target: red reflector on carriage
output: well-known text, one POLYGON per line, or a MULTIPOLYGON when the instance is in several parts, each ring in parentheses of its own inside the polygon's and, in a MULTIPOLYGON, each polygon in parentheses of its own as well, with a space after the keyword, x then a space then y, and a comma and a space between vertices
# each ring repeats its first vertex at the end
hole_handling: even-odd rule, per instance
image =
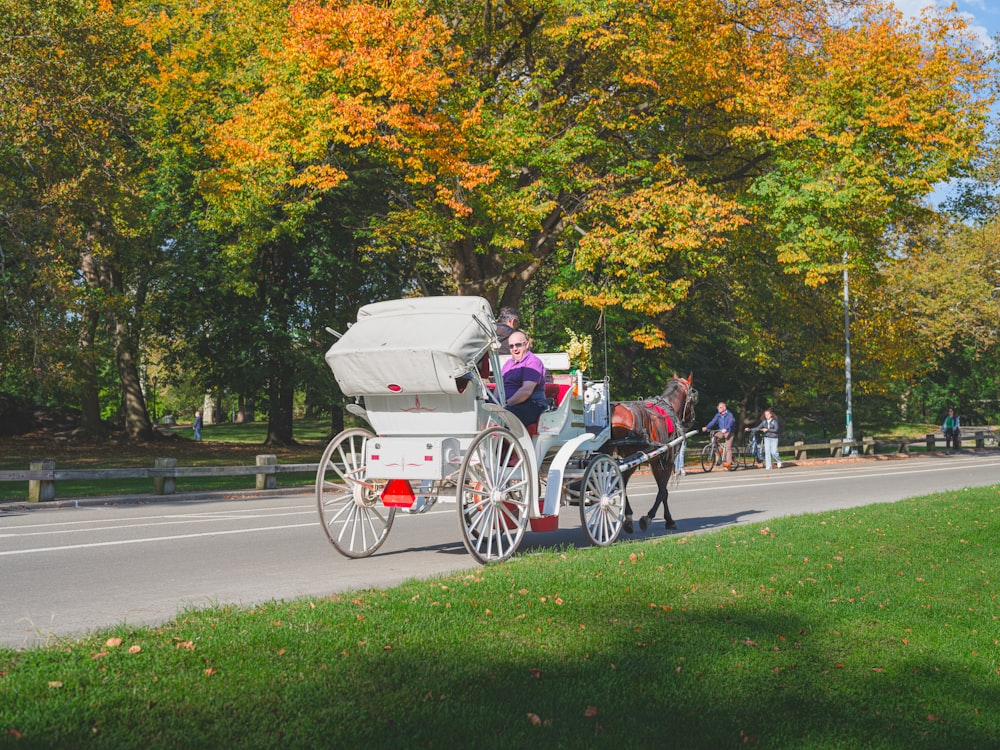
POLYGON ((389 481, 382 493, 381 498, 385 506, 390 507, 402 507, 409 508, 414 504, 415 498, 409 481, 400 479, 395 479, 389 481))
POLYGON ((402 386, 395 384, 388 384, 387 386, 388 390, 393 391, 391 392, 397 393, 402 391, 402 386))
POLYGON ((431 455, 426 455, 425 454, 424 459, 426 462, 430 462, 434 460, 434 457, 431 455))
POLYGON ((375 462, 379 460, 379 454, 372 454, 371 457, 371 461, 375 462))

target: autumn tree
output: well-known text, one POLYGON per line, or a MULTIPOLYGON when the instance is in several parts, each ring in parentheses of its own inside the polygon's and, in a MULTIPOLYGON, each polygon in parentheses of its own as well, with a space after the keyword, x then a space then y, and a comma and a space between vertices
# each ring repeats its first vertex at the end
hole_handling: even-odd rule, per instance
MULTIPOLYGON (((332 411, 335 425, 342 412, 321 356, 331 341, 323 328, 345 329, 359 306, 374 299, 398 295, 414 279, 413 264, 401 252, 390 258, 366 259, 357 231, 367 225, 369 214, 385 204, 385 167, 345 148, 328 153, 329 161, 349 160, 354 170, 352 183, 340 185, 330 173, 331 190, 317 191, 304 180, 295 185, 286 171, 276 187, 267 182, 283 166, 262 156, 270 142, 249 131, 234 140, 230 122, 243 121, 270 79, 289 72, 280 66, 280 40, 290 19, 284 3, 272 3, 264 13, 259 3, 193 3, 182 0, 169 3, 137 3, 133 8, 151 65, 149 143, 156 160, 153 187, 171 240, 161 250, 165 261, 176 273, 165 276, 154 288, 156 347, 174 372, 182 368, 205 385, 246 398, 259 391, 268 416, 267 444, 286 444, 293 441, 293 408, 295 389, 305 389, 312 404, 321 403, 332 411), (221 156, 238 152, 230 161, 221 156)), ((293 161, 308 156, 313 145, 280 128, 297 116, 294 102, 270 101, 264 118, 281 132, 272 146, 293 161)), ((327 168, 316 164, 309 174, 315 178, 327 168)))
POLYGON ((93 0, 36 3, 13 0, 0 8, 0 119, 5 135, 0 151, 0 243, 4 256, 5 359, 38 384, 32 399, 71 389, 82 409, 82 430, 93 435, 101 431, 98 373, 105 347, 116 364, 125 428, 131 437, 147 436, 151 430, 138 374, 137 319, 149 243, 140 178, 144 161, 136 139, 142 97, 137 95, 140 78, 133 36, 110 4, 93 0))

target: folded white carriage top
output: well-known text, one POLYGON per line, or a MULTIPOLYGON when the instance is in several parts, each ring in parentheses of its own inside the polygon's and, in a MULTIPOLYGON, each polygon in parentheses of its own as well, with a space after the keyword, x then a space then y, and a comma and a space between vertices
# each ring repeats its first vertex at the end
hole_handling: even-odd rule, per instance
POLYGON ((392 300, 366 305, 359 310, 357 321, 328 351, 325 357, 343 393, 350 396, 457 393, 456 380, 469 372, 470 364, 478 361, 496 339, 494 318, 489 303, 479 296, 440 296, 392 300))

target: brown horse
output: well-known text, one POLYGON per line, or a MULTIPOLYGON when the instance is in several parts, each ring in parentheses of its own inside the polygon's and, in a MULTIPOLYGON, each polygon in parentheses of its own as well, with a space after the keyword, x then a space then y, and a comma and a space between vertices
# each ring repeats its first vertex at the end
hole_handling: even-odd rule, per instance
MULTIPOLYGON (((694 409, 698 396, 697 392, 692 386, 692 375, 682 379, 675 374, 661 395, 641 401, 618 402, 614 406, 611 419, 611 439, 601 451, 623 458, 642 452, 648 452, 682 435, 686 427, 695 421, 694 409)), ((650 461, 650 465, 658 490, 652 509, 640 519, 640 527, 646 530, 662 502, 666 529, 677 528, 667 505, 667 484, 673 470, 677 448, 675 447, 650 461)), ((624 529, 628 534, 633 532, 632 510, 626 496, 624 529)), ((629 479, 638 467, 634 467, 622 473, 626 488, 629 479)))

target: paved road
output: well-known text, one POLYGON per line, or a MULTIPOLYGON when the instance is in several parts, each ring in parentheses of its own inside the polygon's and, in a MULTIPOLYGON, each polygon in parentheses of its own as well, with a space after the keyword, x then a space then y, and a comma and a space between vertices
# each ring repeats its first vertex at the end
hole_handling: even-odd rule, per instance
MULTIPOLYGON (((145 503, 0 511, 0 646, 20 648, 119 623, 152 624, 169 620, 187 608, 230 603, 247 605, 266 600, 325 595, 353 589, 388 586, 413 577, 447 573, 474 567, 462 544, 454 504, 440 504, 424 515, 399 515, 385 546, 372 557, 354 561, 339 556, 323 535, 311 495, 269 495, 249 500, 176 500, 145 503)), ((667 533, 661 520, 637 538, 697 532, 781 516, 897 500, 915 495, 1000 482, 1000 454, 968 454, 887 460, 859 459, 788 467, 768 474, 761 470, 688 475, 670 490, 671 508, 680 529, 667 533)), ((527 535, 522 551, 560 544, 586 545, 576 506, 563 507, 559 532, 527 535)), ((650 506, 653 488, 650 477, 635 476, 629 491, 638 516, 650 506)))

